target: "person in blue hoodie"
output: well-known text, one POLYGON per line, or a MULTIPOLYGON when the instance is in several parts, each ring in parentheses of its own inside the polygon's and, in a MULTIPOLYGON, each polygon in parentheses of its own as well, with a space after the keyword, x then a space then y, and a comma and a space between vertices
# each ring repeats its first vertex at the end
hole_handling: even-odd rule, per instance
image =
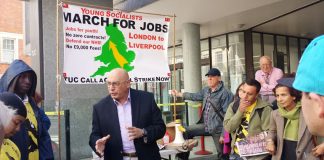
MULTIPOLYGON (((40 135, 45 129, 42 124, 40 112, 41 112, 39 108, 35 102, 32 97, 34 97, 37 84, 37 78, 36 74, 33 69, 29 66, 22 60, 14 60, 10 65, 3 75, 0 80, 0 92, 9 92, 14 93, 20 97, 26 108, 27 112, 27 117, 19 132, 18 132, 10 138, 12 142, 16 144, 21 154, 21 160, 40 160, 53 159, 53 153, 51 148, 51 153, 49 153, 49 158, 41 154, 45 150, 41 144, 40 146, 40 135)), ((47 149, 52 146, 47 146, 46 150, 47 149)), ((50 139, 49 134, 48 137, 50 139)))
MULTIPOLYGON (((48 130, 50 129, 51 123, 49 117, 47 116, 42 108, 40 108, 39 111, 39 118, 41 122, 43 130, 41 132, 39 136, 40 160, 50 160, 54 159, 53 153, 52 144, 48 130)), ((36 104, 40 107, 42 100, 43 102, 43 97, 37 92, 35 92, 35 96, 33 98, 36 104)))

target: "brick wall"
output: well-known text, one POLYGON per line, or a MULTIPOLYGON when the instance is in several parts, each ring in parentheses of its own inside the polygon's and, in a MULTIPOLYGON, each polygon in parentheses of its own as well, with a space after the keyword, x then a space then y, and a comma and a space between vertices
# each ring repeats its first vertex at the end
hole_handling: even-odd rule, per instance
POLYGON ((23 2, 19 0, 1 0, 0 11, 1 12, 0 17, 0 31, 5 32, 19 33, 22 34, 23 32, 23 2))
MULTIPOLYGON (((24 34, 24 21, 23 23, 24 17, 24 10, 23 8, 24 6, 23 3, 26 3, 20 0, 1 0, 0 11, 1 12, 0 17, 0 32, 7 32, 20 34, 24 34)), ((24 50, 24 39, 20 39, 18 42, 18 49, 19 59, 23 59, 26 63, 31 64, 31 60, 30 56, 25 55, 24 50)), ((0 62, 0 75, 2 75, 9 65, 8 64, 4 64, 0 62)))

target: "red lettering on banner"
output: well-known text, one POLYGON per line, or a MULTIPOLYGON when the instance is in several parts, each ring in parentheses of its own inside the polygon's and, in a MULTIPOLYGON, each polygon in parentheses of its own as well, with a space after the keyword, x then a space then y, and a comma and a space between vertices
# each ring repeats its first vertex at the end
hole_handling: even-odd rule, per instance
POLYGON ((64 8, 68 8, 70 6, 66 3, 63 3, 62 6, 64 8))
POLYGON ((104 16, 105 14, 105 12, 100 10, 89 9, 85 8, 81 8, 82 14, 91 15, 100 16, 104 16))

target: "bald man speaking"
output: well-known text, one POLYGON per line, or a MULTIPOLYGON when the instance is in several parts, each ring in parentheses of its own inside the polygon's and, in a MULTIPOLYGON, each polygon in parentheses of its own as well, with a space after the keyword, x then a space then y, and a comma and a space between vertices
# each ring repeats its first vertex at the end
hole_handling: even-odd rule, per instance
POLYGON ((92 130, 89 143, 91 147, 101 158, 103 155, 105 160, 122 160, 129 159, 133 160, 142 159, 159 160, 161 159, 156 141, 164 136, 166 127, 162 118, 161 112, 156 103, 153 94, 147 92, 136 90, 130 88, 130 82, 128 73, 123 69, 118 68, 113 70, 110 72, 107 80, 107 84, 109 95, 101 100, 93 106, 93 111, 92 130))

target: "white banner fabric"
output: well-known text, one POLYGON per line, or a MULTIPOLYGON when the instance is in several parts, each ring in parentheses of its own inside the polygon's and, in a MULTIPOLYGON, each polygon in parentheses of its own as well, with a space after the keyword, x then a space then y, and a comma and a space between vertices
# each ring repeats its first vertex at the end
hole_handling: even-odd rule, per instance
POLYGON ((64 62, 63 75, 64 79, 67 84, 98 84, 105 83, 106 78, 111 70, 115 68, 124 68, 129 74, 132 82, 168 82, 170 79, 170 73, 167 56, 168 35, 171 18, 162 16, 134 13, 128 13, 120 11, 105 10, 79 6, 64 3, 62 7, 63 11, 64 50, 64 62))

